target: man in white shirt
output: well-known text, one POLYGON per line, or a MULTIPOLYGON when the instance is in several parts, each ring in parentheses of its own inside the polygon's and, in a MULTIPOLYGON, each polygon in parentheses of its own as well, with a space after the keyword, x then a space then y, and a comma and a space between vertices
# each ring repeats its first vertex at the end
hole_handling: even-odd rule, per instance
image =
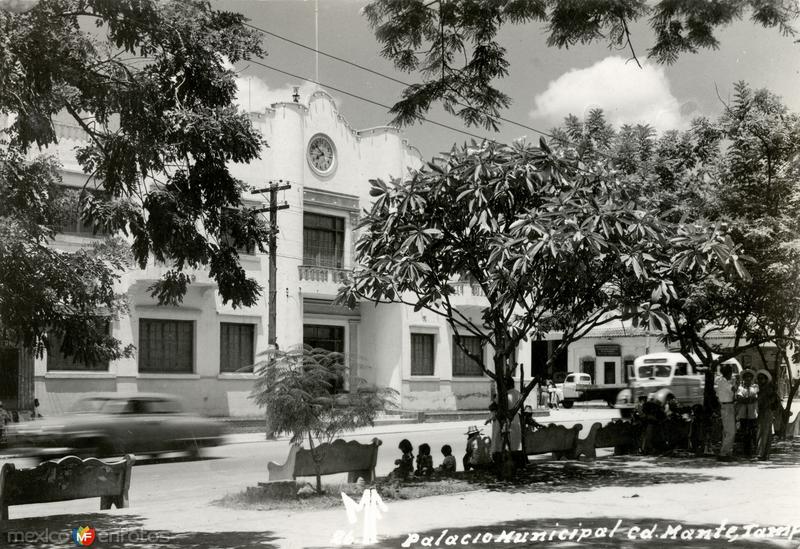
POLYGON ((739 423, 742 436, 744 454, 747 458, 752 456, 752 449, 756 446, 757 418, 757 406, 758 386, 753 383, 754 377, 754 373, 752 369, 747 369, 742 372, 741 378, 743 382, 737 391, 736 398, 736 418, 739 423))
POLYGON ((722 444, 718 458, 721 461, 731 461, 732 455, 736 425, 735 421, 734 398, 734 391, 732 381, 732 367, 728 364, 722 364, 720 368, 721 377, 717 378, 715 386, 716 394, 720 404, 723 432, 722 444))

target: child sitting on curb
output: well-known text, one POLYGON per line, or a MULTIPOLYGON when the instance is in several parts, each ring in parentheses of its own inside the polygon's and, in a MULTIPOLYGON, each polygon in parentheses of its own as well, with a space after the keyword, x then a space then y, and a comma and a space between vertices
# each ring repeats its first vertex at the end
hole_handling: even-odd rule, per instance
POLYGON ((409 440, 404 439, 399 442, 398 447, 402 453, 402 457, 394 461, 397 466, 390 475, 392 478, 404 480, 413 473, 414 465, 413 446, 409 440))
POLYGON ((449 475, 455 473, 456 469, 456 460, 452 453, 452 449, 450 445, 444 445, 441 449, 444 459, 442 463, 436 471, 444 475, 449 475))
POLYGON ((430 476, 433 471, 433 462, 432 457, 430 454, 430 446, 426 443, 422 443, 418 449, 419 453, 417 457, 415 476, 430 476))

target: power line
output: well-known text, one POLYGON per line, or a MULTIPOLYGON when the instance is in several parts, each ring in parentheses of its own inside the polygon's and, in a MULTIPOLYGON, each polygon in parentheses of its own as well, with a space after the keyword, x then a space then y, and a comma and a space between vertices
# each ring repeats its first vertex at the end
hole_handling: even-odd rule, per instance
MULTIPOLYGON (((287 71, 274 67, 250 58, 249 62, 286 75, 295 78, 311 82, 337 92, 386 109, 391 110, 391 106, 364 97, 316 80, 291 73, 287 71)), ((481 140, 491 141, 497 143, 497 141, 493 139, 475 134, 431 119, 421 115, 420 119, 425 122, 481 140)))
MULTIPOLYGON (((249 27, 262 33, 279 39, 289 43, 362 70, 407 87, 412 84, 381 72, 351 61, 301 43, 267 30, 245 22, 245 26, 249 27)), ((546 137, 554 138, 553 134, 538 129, 529 125, 497 115, 497 119, 537 133, 546 137)), ((459 106, 468 107, 468 106, 456 101, 459 106)), ((485 115, 491 115, 485 111, 479 111, 485 115)))
MULTIPOLYGON (((304 44, 267 30, 245 22, 244 25, 264 34, 277 38, 286 42, 319 54, 407 87, 411 86, 412 84, 368 67, 304 44)), ((546 132, 526 124, 498 115, 496 119, 534 132, 551 139, 558 139, 550 132, 546 132)), ((498 143, 496 140, 484 137, 479 137, 469 132, 462 130, 419 116, 420 119, 456 132, 498 143)), ((391 107, 333 87, 326 85, 326 87, 353 97, 390 110, 391 107)), ((595 148, 595 153, 608 160, 619 161, 620 158, 595 148)), ((302 78, 257 62, 255 63, 297 78, 302 78)), ((567 145, 576 146, 578 145, 571 141, 559 139, 567 145)), ((469 106, 455 100, 456 104, 462 107, 469 108, 469 106)), ((488 116, 495 116, 485 111, 478 111, 488 116)), ((324 85, 314 81, 306 79, 320 85, 324 85)))

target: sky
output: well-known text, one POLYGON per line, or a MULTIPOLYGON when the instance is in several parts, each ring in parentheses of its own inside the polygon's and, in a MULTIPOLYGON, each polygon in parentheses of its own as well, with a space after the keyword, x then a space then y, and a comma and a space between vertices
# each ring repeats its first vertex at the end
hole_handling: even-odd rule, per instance
MULTIPOLYGON (((505 26, 498 39, 508 52, 510 75, 495 84, 512 97, 513 105, 502 114, 505 118, 545 132, 559 124, 568 113, 581 116, 591 108, 602 107, 613 124, 645 122, 660 130, 685 128, 695 116, 716 116, 731 97, 734 83, 742 79, 755 88, 767 88, 781 96, 791 109, 800 113, 800 44, 772 29, 765 29, 743 20, 719 31, 720 48, 682 56, 673 66, 663 66, 645 61, 644 53, 653 37, 645 22, 632 26, 633 42, 644 68, 628 61, 629 51, 611 50, 601 43, 567 49, 547 48, 542 24, 505 26)), ((249 110, 262 110, 274 101, 291 101, 293 86, 300 86, 301 101, 318 87, 302 78, 315 79, 315 53, 266 34, 263 43, 268 54, 261 62, 297 77, 245 62, 237 64, 240 105, 249 110)), ((396 71, 390 61, 379 56, 380 47, 360 10, 366 1, 350 0, 318 0, 319 50, 406 82, 418 82, 416 75, 396 71)), ((388 124, 392 120, 387 108, 358 99, 354 95, 388 106, 399 100, 403 85, 323 56, 319 56, 319 83, 336 99, 339 111, 354 128, 361 129, 388 124)), ((315 2, 311 0, 228 0, 215 2, 217 8, 244 13, 253 25, 313 48, 315 41, 315 2)), ((409 143, 418 148, 426 160, 472 138, 468 135, 430 124, 419 124, 403 128, 409 143)), ((497 133, 478 128, 466 128, 458 119, 434 107, 427 118, 482 137, 508 142, 521 137, 538 142, 539 133, 505 122, 497 133)), ((800 31, 800 21, 794 26, 800 31)))

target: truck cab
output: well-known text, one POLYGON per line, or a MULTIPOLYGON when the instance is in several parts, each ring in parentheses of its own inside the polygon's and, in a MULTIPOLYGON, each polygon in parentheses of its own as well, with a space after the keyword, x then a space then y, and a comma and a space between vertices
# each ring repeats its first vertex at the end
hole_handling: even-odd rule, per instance
POLYGON ((562 388, 563 395, 563 399, 579 399, 582 393, 590 387, 592 382, 590 374, 584 373, 572 372, 565 377, 562 388))
MULTIPOLYGON (((704 393, 705 367, 693 367, 689 359, 680 353, 663 352, 645 355, 635 359, 633 365, 629 366, 629 386, 618 394, 615 407, 621 410, 624 416, 629 415, 640 397, 654 398, 663 403, 670 394, 674 395, 681 406, 691 406, 703 403, 704 393)), ((722 363, 732 365, 735 376, 742 371, 737 359, 730 359, 722 363)), ((700 363, 699 358, 693 355, 694 363, 700 363)))

